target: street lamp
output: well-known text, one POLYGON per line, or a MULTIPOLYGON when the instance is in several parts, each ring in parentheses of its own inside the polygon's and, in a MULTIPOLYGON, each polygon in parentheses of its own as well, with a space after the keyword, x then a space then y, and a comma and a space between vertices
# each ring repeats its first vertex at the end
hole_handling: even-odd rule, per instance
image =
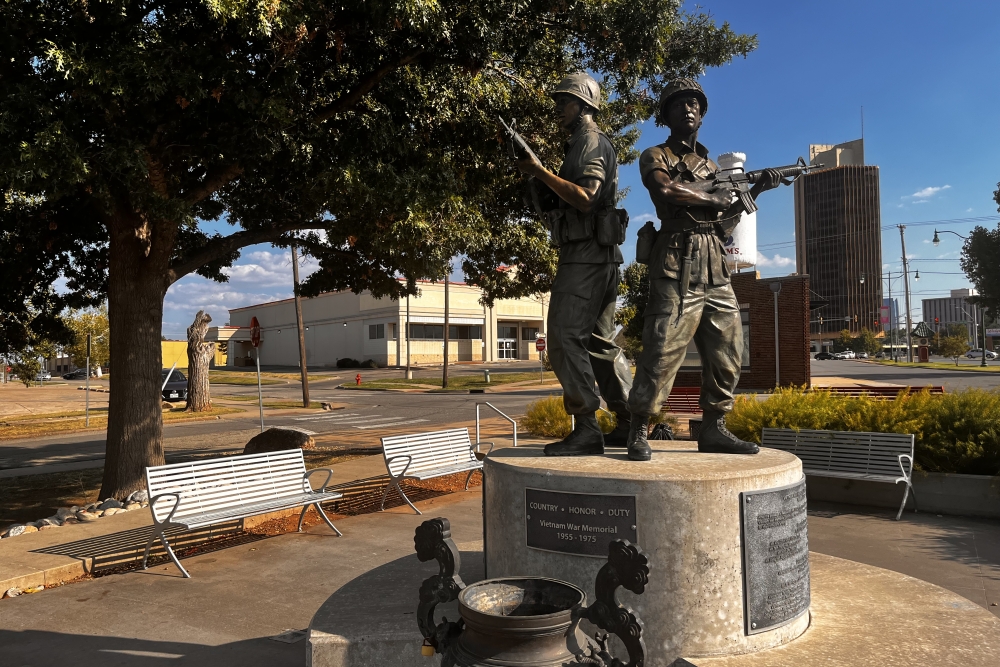
MULTIPOLYGON (((934 234, 932 241, 933 245, 937 247, 940 243, 939 232, 936 228, 934 234)), ((950 233, 957 236, 963 240, 967 240, 967 237, 961 235, 955 232, 947 230, 941 230, 945 233, 950 233)))
POLYGON ((860 275, 859 283, 863 285, 865 283, 866 275, 864 272, 860 275))

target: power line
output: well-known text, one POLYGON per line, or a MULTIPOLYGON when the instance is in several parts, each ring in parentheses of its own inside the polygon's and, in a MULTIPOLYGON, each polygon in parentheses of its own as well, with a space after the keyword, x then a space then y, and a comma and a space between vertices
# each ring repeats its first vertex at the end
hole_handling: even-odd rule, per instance
MULTIPOLYGON (((900 223, 906 226, 953 226, 981 222, 1000 221, 1000 216, 981 216, 983 217, 924 221, 900 223)), ((847 237, 870 233, 867 231, 856 231, 858 232, 843 233, 807 238, 806 244, 833 239, 846 239, 847 237)), ((797 245, 797 241, 788 241, 775 243, 758 245, 758 249, 772 249, 797 245)), ((880 226, 880 231, 887 231, 896 228, 897 224, 880 226)))

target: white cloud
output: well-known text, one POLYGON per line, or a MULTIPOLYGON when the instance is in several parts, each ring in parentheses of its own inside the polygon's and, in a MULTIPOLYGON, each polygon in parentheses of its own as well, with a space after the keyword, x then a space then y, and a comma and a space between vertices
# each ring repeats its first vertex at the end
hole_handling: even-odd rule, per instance
MULTIPOLYGON (((228 283, 218 283, 193 274, 185 277, 173 285, 167 293, 164 303, 163 333, 169 337, 182 337, 198 310, 206 310, 213 318, 213 324, 222 325, 229 320, 229 309, 291 298, 293 294, 293 282, 290 252, 282 249, 248 251, 231 267, 223 271, 230 278, 228 283)), ((315 258, 300 256, 300 279, 304 279, 319 268, 315 258)))
POLYGON ((630 223, 635 224, 643 224, 647 221, 651 221, 656 222, 658 219, 655 214, 649 213, 643 213, 639 215, 634 217, 630 217, 630 223))
POLYGON ((758 251, 757 256, 757 266, 764 267, 782 268, 792 266, 795 264, 795 259, 790 257, 786 257, 776 253, 773 258, 770 258, 758 251))
POLYGON ((926 244, 931 243, 931 240, 927 239, 924 239, 922 242, 926 244))
POLYGON ((940 192, 951 188, 951 186, 947 184, 942 186, 932 186, 926 187, 910 195, 902 197, 902 199, 927 200, 940 192))
POLYGON ((972 212, 975 210, 971 207, 966 209, 966 212, 972 212))

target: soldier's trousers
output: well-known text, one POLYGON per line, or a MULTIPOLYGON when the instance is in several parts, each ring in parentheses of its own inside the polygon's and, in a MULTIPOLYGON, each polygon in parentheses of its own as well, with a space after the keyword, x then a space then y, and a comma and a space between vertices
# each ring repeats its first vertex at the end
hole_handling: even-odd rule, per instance
POLYGON ((692 285, 685 296, 682 313, 678 322, 679 280, 661 278, 651 281, 649 303, 645 313, 642 341, 643 349, 638 360, 635 379, 629 398, 629 410, 633 415, 650 416, 659 412, 673 385, 677 373, 683 363, 689 342, 694 339, 702 363, 702 386, 699 404, 704 411, 730 412, 733 406, 733 393, 740 376, 743 348, 742 324, 738 303, 731 286, 692 285))
POLYGON ((619 270, 617 264, 560 264, 554 281, 547 323, 548 352, 553 369, 563 388, 565 408, 568 414, 578 415, 596 412, 601 403, 595 387, 595 380, 610 410, 619 413, 627 413, 627 401, 632 382, 631 372, 622 351, 613 341, 615 333, 614 315, 619 281, 619 270))

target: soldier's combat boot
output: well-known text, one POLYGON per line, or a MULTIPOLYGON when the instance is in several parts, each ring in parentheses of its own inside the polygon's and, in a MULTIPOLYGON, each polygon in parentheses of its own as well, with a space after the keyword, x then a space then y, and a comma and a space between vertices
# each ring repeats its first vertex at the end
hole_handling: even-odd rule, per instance
POLYGON ((627 446, 630 431, 631 417, 630 413, 626 412, 622 413, 615 413, 617 422, 615 429, 611 432, 604 435, 604 441, 605 447, 612 448, 623 448, 627 446))
POLYGON ((759 447, 754 443, 740 440, 727 429, 725 423, 725 413, 705 411, 702 424, 698 439, 698 451, 709 453, 754 454, 759 453, 759 447))
POLYGON ((627 447, 627 455, 630 460, 639 461, 650 461, 652 452, 648 442, 648 417, 640 416, 633 416, 631 422, 628 438, 627 447))
POLYGON ((604 454, 604 437, 594 413, 575 416, 575 428, 564 440, 546 445, 544 449, 545 454, 551 456, 573 456, 600 455, 604 454))

